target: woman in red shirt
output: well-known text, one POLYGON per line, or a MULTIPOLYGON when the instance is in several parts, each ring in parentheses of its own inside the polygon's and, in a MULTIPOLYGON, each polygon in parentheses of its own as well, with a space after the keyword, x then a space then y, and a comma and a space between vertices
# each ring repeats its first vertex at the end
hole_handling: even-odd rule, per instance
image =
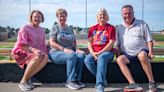
POLYGON ((104 8, 102 8, 98 10, 97 16, 97 20, 98 24, 94 25, 95 26, 90 27, 88 34, 88 49, 90 53, 90 54, 87 55, 84 62, 89 71, 96 77, 96 84, 97 92, 104 92, 104 87, 106 80, 105 75, 106 77, 106 71, 108 62, 111 62, 113 60, 114 54, 112 51, 115 40, 115 27, 107 23, 107 22, 109 19, 107 12, 104 8))

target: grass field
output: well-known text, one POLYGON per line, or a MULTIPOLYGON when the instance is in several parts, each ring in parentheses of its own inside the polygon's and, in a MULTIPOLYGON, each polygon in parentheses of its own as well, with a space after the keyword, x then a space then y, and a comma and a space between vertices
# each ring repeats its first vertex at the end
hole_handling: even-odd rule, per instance
POLYGON ((16 42, 17 38, 15 37, 13 38, 11 38, 4 41, 6 42, 16 42))
POLYGON ((164 35, 160 34, 153 34, 153 39, 156 41, 161 41, 162 42, 163 41, 164 43, 164 35))
POLYGON ((8 44, 2 45, 1 43, 0 48, 13 48, 13 44, 8 44))
MULTIPOLYGON (((153 39, 156 41, 161 41, 162 42, 163 41, 164 43, 164 34, 152 34, 153 39)), ((6 42, 15 42, 17 38, 15 37, 13 38, 11 38, 4 41, 6 42)))
POLYGON ((159 45, 154 45, 154 48, 164 48, 164 44, 157 44, 159 45))
MULTIPOLYGON (((9 43, 7 44, 0 44, 0 48, 13 48, 14 44, 10 43, 12 44, 9 43)), ((87 44, 78 44, 78 48, 87 48, 87 44)), ((154 48, 164 48, 164 44, 157 44, 159 45, 154 45, 154 48)))
MULTIPOLYGON (((0 48, 3 48, 1 49, 6 48, 13 48, 14 44, 15 43, 11 43, 16 41, 16 38, 10 38, 12 39, 8 39, 4 41, 6 43, 4 44, 0 44, 0 48)), ((164 35, 158 34, 153 34, 153 39, 157 42, 164 42, 164 35)), ((154 61, 164 61, 164 57, 156 56, 155 55, 154 61)), ((164 48, 164 44, 156 44, 155 43, 154 48, 164 48)), ((78 48, 87 48, 87 44, 78 44, 78 48)), ((0 60, 9 59, 9 56, 0 56, 0 60)))
POLYGON ((9 56, 0 56, 0 60, 9 60, 9 56))

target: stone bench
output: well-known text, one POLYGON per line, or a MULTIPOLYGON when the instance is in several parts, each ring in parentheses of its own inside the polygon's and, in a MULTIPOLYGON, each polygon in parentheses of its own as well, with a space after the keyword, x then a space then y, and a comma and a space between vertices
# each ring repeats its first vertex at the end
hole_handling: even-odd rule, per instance
MULTIPOLYGON (((36 79, 42 82, 51 83, 65 82, 66 76, 66 72, 65 67, 66 69, 65 65, 59 65, 51 63, 48 63, 44 69, 38 73, 35 77, 36 79)), ((19 82, 19 81, 22 76, 23 72, 13 60, 11 60, 13 62, 10 62, 10 60, 3 61, 5 62, 1 62, 4 60, 1 60, 0 67, 0 81, 8 81, 19 82)), ((114 61, 112 62, 108 64, 107 73, 107 79, 109 83, 123 83, 128 82, 122 74, 116 62, 114 61)), ((146 82, 148 81, 146 76, 142 69, 142 68, 139 64, 135 64, 133 65, 129 65, 130 70, 132 71, 132 75, 133 75, 135 80, 138 82, 146 82)), ((164 62, 151 62, 155 79, 158 82, 164 82, 164 72, 163 70, 164 66, 164 62)), ((87 82, 95 82, 95 79, 91 73, 86 69, 85 64, 84 67, 82 77, 82 81, 87 82)), ((155 48, 154 50, 156 55, 164 55, 164 49, 159 49, 155 48)), ((12 49, 0 49, 0 53, 6 53, 6 52, 10 54, 11 50, 12 49)), ((88 52, 87 48, 82 48, 87 54, 88 52)))
MULTIPOLYGON (((66 66, 64 65, 59 65, 52 63, 48 63, 39 73, 35 75, 35 79, 43 83, 60 83, 65 82, 66 78, 66 66)), ((0 63, 0 81, 3 82, 19 82, 23 74, 23 70, 19 68, 17 64, 15 63, 0 63)), ((121 72, 116 62, 112 62, 108 64, 107 71, 107 79, 108 83, 127 83, 127 81, 121 72)), ((135 80, 140 83, 148 82, 148 80, 145 74, 142 69, 142 67, 138 64, 133 64, 135 65, 130 65, 128 66, 130 69, 135 80)), ((164 62, 151 62, 154 76, 155 80, 155 81, 160 82, 164 82, 164 72, 163 70, 164 66, 164 62)), ((88 70, 84 65, 82 76, 82 81, 85 82, 89 83, 93 83, 95 82, 95 78, 88 70)))

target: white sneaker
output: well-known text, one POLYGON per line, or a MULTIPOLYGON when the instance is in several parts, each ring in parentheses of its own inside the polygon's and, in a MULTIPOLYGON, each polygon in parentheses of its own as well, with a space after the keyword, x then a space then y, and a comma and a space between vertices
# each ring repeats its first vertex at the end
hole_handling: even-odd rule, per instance
POLYGON ((81 87, 77 84, 75 83, 77 82, 71 81, 70 81, 66 83, 65 86, 71 89, 72 89, 76 90, 80 88, 81 87))
POLYGON ((97 91, 98 92, 104 92, 104 86, 102 86, 100 85, 96 87, 97 91))
POLYGON ((81 82, 82 81, 77 81, 77 84, 81 87, 79 88, 84 88, 85 87, 85 83, 81 82))
POLYGON ((27 82, 25 83, 21 83, 19 84, 19 88, 24 91, 27 91, 32 90, 29 84, 27 82))

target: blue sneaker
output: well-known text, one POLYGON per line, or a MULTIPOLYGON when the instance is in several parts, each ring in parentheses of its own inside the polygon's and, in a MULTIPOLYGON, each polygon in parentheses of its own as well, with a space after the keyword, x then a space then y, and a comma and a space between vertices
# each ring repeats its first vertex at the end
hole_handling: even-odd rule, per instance
POLYGON ((104 86, 100 85, 96 87, 97 91, 98 92, 104 92, 104 86))

